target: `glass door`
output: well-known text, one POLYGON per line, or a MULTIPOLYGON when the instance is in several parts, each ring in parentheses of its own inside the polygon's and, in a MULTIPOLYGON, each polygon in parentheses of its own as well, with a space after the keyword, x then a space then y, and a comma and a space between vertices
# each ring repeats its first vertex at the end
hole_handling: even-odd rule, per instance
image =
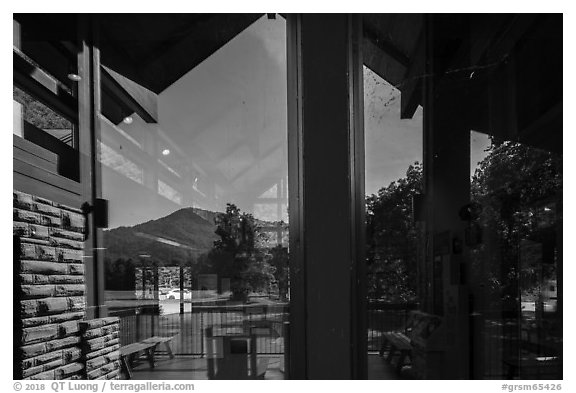
MULTIPOLYGON (((99 115, 101 134, 98 145, 103 197, 109 201, 109 226, 103 233, 106 304, 109 314, 119 316, 121 344, 126 345, 157 337, 168 339, 172 354, 161 352, 157 362, 163 364, 161 379, 284 379, 285 327, 289 312, 288 237, 286 42, 286 22, 281 16, 221 15, 193 15, 173 16, 151 15, 131 18, 128 36, 115 36, 121 15, 103 20, 101 28, 106 39, 102 49, 102 70, 103 80, 102 111, 99 115), (136 103, 118 93, 118 85, 136 93, 136 103), (125 49, 126 59, 113 58, 114 49, 125 49), (144 24, 157 29, 155 37, 140 29, 144 24), (129 71, 135 58, 139 72, 129 71), (148 96, 151 107, 137 99, 148 96)), ((134 378, 149 379, 159 373, 143 365, 134 368, 134 378)))

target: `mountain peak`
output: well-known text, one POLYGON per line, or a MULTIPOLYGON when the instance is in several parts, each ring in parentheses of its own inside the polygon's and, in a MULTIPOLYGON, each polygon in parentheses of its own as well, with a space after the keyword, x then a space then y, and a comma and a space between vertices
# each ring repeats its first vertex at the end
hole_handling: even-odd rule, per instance
POLYGON ((213 219, 218 213, 187 207, 176 211, 166 216, 130 227, 117 228, 105 232, 105 242, 107 246, 106 259, 115 260, 120 258, 138 260, 143 253, 149 255, 154 262, 164 266, 189 260, 192 256, 196 256, 209 251, 217 237, 215 233, 216 227, 213 219))

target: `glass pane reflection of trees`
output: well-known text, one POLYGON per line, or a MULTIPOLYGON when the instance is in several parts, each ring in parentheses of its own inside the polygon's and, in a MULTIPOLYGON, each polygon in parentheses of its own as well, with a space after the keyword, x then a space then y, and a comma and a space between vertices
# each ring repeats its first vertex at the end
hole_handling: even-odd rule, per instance
POLYGON ((478 243, 471 253, 471 276, 476 278, 472 290, 478 302, 478 310, 483 314, 484 370, 486 377, 493 378, 505 377, 526 379, 539 378, 556 378, 561 372, 560 356, 562 349, 562 321, 557 292, 558 268, 562 261, 557 239, 562 215, 562 156, 518 143, 497 141, 493 139, 486 158, 478 164, 471 183, 471 198, 477 208, 471 223, 471 230, 478 243))
MULTIPOLYGON (((517 142, 505 141, 471 131, 470 203, 467 210, 465 239, 469 252, 468 278, 470 295, 473 300, 470 322, 477 340, 471 347, 471 361, 476 373, 475 378, 555 379, 562 373, 562 300, 558 285, 561 272, 562 180, 562 155, 517 142)), ((372 157, 369 152, 381 137, 409 146, 409 142, 399 139, 395 133, 402 132, 410 139, 410 128, 400 122, 398 109, 394 109, 394 88, 373 87, 388 84, 365 69, 367 171, 366 184, 368 299, 368 351, 381 351, 384 333, 391 331, 404 332, 411 310, 424 308, 426 289, 430 284, 424 280, 420 264, 425 248, 425 224, 415 219, 414 202, 423 191, 423 166, 417 150, 406 149, 406 155, 414 160, 404 166, 404 175, 394 180, 380 178, 381 184, 388 184, 376 190, 374 184, 380 173, 398 171, 398 160, 382 148, 372 157), (383 118, 386 126, 377 122, 383 118)))

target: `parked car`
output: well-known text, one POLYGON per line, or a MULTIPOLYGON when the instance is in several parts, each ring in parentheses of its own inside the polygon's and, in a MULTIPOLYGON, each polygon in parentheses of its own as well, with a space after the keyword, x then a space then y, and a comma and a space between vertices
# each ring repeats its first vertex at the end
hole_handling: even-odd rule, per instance
MULTIPOLYGON (((173 289, 169 291, 168 291, 166 295, 167 300, 168 299, 180 299, 180 289, 173 289)), ((186 299, 191 300, 192 298, 192 292, 188 289, 184 289, 183 292, 183 299, 186 300, 186 299)))

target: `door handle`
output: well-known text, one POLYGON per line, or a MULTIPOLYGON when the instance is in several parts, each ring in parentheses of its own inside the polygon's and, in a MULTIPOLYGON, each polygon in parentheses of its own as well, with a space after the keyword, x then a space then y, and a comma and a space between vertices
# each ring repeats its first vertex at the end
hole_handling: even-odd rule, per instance
POLYGON ((86 240, 90 233, 89 214, 92 214, 95 229, 96 228, 108 228, 108 200, 100 198, 95 198, 93 206, 88 202, 84 202, 81 207, 81 209, 85 219, 84 224, 84 240, 86 240))

